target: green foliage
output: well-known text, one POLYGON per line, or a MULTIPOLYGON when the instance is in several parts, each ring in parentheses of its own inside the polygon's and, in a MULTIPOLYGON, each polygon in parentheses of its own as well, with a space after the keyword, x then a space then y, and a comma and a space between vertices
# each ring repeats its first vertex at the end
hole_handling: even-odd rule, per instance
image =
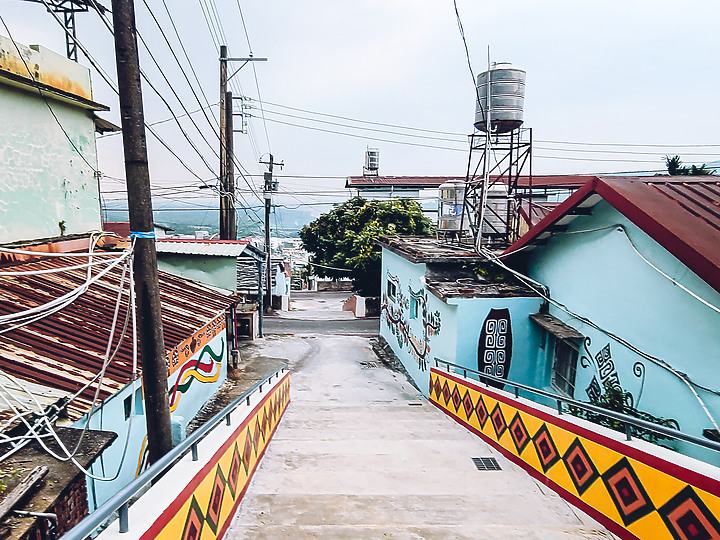
POLYGON ((314 266, 314 273, 320 276, 333 278, 350 277, 353 281, 353 289, 365 296, 379 296, 380 289, 381 249, 373 240, 378 236, 395 234, 423 236, 432 234, 432 223, 423 216, 421 208, 415 201, 408 199, 397 199, 387 202, 354 197, 319 217, 304 227, 299 233, 304 249, 312 254, 312 262, 329 267, 351 270, 349 272, 314 266))
MULTIPOLYGON (((593 402, 594 405, 666 427, 679 429, 678 421, 671 419, 660 418, 634 408, 632 394, 604 381, 604 391, 600 396, 598 400, 593 402)), ((574 406, 569 406, 569 413, 577 417, 582 418, 602 426, 621 432, 625 432, 625 423, 615 419, 574 406)), ((633 426, 633 435, 648 442, 657 443, 662 440, 667 440, 672 438, 653 431, 633 426)))
POLYGON ((676 155, 672 157, 666 156, 666 165, 669 175, 674 176, 678 175, 689 176, 712 175, 714 170, 706 168, 705 164, 699 167, 692 165, 689 167, 683 165, 679 156, 676 155))

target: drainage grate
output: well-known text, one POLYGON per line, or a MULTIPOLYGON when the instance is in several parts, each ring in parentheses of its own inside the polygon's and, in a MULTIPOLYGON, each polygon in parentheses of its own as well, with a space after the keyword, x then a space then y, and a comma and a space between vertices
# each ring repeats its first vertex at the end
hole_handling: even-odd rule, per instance
POLYGON ((377 364, 373 362, 367 361, 363 361, 359 362, 360 366, 365 369, 377 368, 377 364))
POLYGON ((478 470, 487 471, 498 470, 502 470, 496 459, 491 457, 483 457, 481 458, 472 458, 472 460, 478 470))

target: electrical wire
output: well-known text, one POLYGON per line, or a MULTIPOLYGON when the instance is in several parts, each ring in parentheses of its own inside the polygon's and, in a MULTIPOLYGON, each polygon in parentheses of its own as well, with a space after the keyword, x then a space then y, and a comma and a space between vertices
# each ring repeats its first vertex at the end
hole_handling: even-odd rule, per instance
POLYGON ((552 298, 548 287, 506 265, 494 253, 482 247, 479 252, 493 263, 512 274, 550 303, 567 314, 576 319, 606 335, 638 355, 671 373, 679 379, 686 385, 700 405, 706 415, 716 429, 720 430, 720 428, 703 400, 696 391, 695 387, 717 394, 717 392, 699 385, 693 381, 685 374, 678 371, 667 362, 640 349, 615 333, 603 328, 588 318, 578 314, 569 309, 566 305, 552 298))

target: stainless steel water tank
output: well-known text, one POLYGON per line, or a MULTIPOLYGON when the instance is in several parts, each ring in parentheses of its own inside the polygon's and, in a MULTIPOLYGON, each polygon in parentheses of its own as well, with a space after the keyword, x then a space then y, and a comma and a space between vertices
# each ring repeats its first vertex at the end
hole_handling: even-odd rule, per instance
POLYGON ((494 63, 489 71, 481 72, 477 77, 477 91, 479 98, 479 103, 476 102, 475 123, 476 130, 486 131, 486 118, 485 113, 488 109, 488 79, 490 83, 490 110, 491 132, 496 133, 507 133, 521 126, 523 122, 523 115, 526 72, 508 63, 494 63))
MULTIPOLYGON (((464 197, 466 185, 463 181, 457 180, 451 180, 444 183, 439 187, 438 214, 438 231, 445 232, 460 231, 461 227, 464 197)), ((469 228, 469 225, 465 219, 466 223, 465 229, 469 228)))

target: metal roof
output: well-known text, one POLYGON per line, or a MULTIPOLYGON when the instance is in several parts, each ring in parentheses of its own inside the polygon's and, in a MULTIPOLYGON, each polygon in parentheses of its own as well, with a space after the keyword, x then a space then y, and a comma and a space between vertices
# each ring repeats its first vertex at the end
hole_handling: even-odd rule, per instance
POLYGON ((477 253, 473 247, 461 246, 444 242, 432 237, 387 236, 382 236, 375 240, 380 246, 393 252, 414 263, 472 262, 480 262, 488 260, 483 256, 477 253))
POLYGON ((159 239, 156 243, 156 252, 162 253, 197 255, 238 257, 243 254, 250 241, 244 240, 206 240, 184 239, 159 239))
MULTIPOLYGON (((15 330, 0 334, 0 370, 9 375, 69 394, 76 392, 100 371, 112 321, 121 273, 120 268, 115 268, 98 281, 68 307, 39 321, 15 330)), ((187 280, 160 272, 159 277, 165 347, 167 351, 181 343, 231 304, 232 298, 187 280)), ((45 275, 0 277, 0 314, 4 315, 21 311, 43 304, 73 290, 85 282, 85 269, 77 269, 45 275)), ((127 335, 107 370, 100 393, 100 399, 105 399, 131 381, 132 365, 131 338, 127 335)), ((22 271, 60 268, 76 263, 58 258, 51 260, 36 260, 4 267, 2 271, 22 271)), ((70 406, 68 411, 71 419, 77 419, 89 409, 94 391, 94 385, 82 393, 70 406)), ((128 294, 123 294, 118 321, 121 329, 128 307, 128 294)))
POLYGON ((376 187, 380 188, 389 187, 400 187, 409 188, 413 187, 422 188, 429 188, 438 187, 444 183, 452 180, 459 181, 465 181, 466 177, 442 176, 349 176, 346 180, 346 188, 361 187, 376 187))
MULTIPOLYGON (((392 187, 415 188, 436 188, 448 181, 466 181, 466 176, 348 176, 346 180, 346 188, 360 187, 365 188, 383 188, 392 187)), ((594 177, 590 175, 536 175, 531 177, 522 175, 518 179, 518 187, 527 188, 531 181, 533 189, 562 188, 578 188, 594 177)), ((497 181, 498 177, 491 174, 491 181, 497 181)), ((504 176, 503 182, 507 180, 504 176)))
POLYGON ((553 234, 552 225, 565 225, 578 218, 578 208, 591 208, 603 199, 667 250, 715 289, 720 291, 720 179, 713 176, 656 176, 652 177, 594 177, 584 185, 505 251, 509 253, 549 237, 553 234))

